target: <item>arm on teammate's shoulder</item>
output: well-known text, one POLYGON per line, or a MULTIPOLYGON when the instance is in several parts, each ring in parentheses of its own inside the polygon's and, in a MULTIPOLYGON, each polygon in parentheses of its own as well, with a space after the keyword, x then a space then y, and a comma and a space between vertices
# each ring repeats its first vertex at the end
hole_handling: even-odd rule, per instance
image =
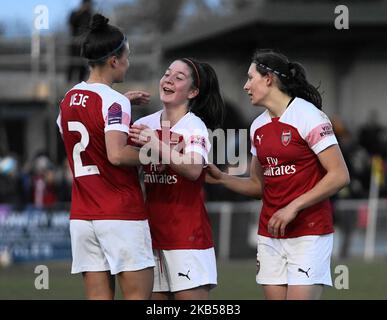
POLYGON ((203 156, 197 152, 189 152, 182 154, 171 147, 159 139, 155 132, 144 125, 132 125, 129 132, 129 136, 134 143, 142 146, 147 145, 159 155, 163 164, 167 164, 175 171, 179 174, 192 181, 197 180, 200 176, 203 168, 204 162, 203 156))
POLYGON ((203 170, 204 162, 203 156, 199 153, 193 151, 185 153, 181 153, 176 150, 172 148, 167 144, 161 141, 154 137, 152 140, 157 142, 150 144, 154 150, 159 153, 162 163, 167 164, 177 173, 182 176, 189 180, 193 181, 197 180, 200 176, 203 170))
POLYGON ((140 164, 139 155, 139 151, 127 144, 128 139, 128 135, 121 131, 116 130, 112 130, 105 133, 105 139, 107 152, 107 156, 110 163, 116 166, 129 165, 129 166, 133 165, 135 166, 140 164))
POLYGON ((325 176, 310 190, 304 194, 292 201, 291 205, 295 207, 297 211, 304 209, 328 198, 350 183, 350 178, 348 170, 339 146, 335 144, 318 153, 318 159, 326 171, 325 176))
POLYGON ((189 152, 185 154, 182 154, 172 149, 165 145, 165 150, 163 147, 161 153, 162 157, 167 157, 169 152, 171 158, 170 167, 179 174, 183 176, 189 180, 194 181, 198 179, 202 173, 204 162, 202 155, 196 152, 189 152))
POLYGON ((259 199, 262 197, 263 186, 263 182, 262 169, 258 161, 256 156, 253 156, 251 163, 250 173, 250 177, 239 177, 231 175, 221 171, 214 165, 210 164, 207 168, 206 182, 213 184, 220 184, 229 189, 235 192, 248 196, 259 199))

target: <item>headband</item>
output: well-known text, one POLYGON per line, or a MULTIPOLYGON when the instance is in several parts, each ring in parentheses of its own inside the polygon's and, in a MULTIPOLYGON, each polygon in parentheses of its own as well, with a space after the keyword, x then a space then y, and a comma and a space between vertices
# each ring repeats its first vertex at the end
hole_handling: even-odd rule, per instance
POLYGON ((104 56, 100 58, 94 59, 88 59, 89 62, 97 62, 102 61, 118 52, 124 45, 126 43, 127 39, 125 35, 122 41, 118 47, 104 56))
POLYGON ((262 63, 258 61, 256 61, 257 66, 258 66, 271 72, 272 72, 277 75, 285 78, 288 78, 289 76, 283 73, 273 69, 262 63))
POLYGON ((198 85, 197 87, 200 89, 200 79, 198 70, 194 62, 191 60, 187 58, 183 58, 182 60, 187 61, 193 66, 193 68, 195 71, 197 77, 198 85))

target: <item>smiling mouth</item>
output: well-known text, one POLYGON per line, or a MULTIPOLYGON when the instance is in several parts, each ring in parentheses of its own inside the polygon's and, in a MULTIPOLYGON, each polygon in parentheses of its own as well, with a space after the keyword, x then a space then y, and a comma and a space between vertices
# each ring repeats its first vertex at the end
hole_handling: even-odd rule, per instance
POLYGON ((169 95, 174 93, 174 91, 168 88, 164 87, 163 88, 163 92, 167 95, 169 95))

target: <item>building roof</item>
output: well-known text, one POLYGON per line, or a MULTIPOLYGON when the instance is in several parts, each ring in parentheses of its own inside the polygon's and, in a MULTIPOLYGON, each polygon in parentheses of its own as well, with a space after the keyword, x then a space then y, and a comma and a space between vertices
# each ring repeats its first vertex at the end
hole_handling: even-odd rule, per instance
POLYGON ((252 42, 268 43, 286 43, 291 41, 295 44, 300 45, 304 44, 309 46, 315 43, 323 43, 333 45, 347 45, 352 43, 366 40, 380 43, 380 37, 386 34, 387 28, 387 3, 383 1, 372 1, 364 3, 358 2, 348 5, 349 13, 349 30, 337 30, 334 24, 336 16, 335 9, 338 3, 326 3, 306 2, 295 4, 280 2, 270 2, 266 1, 261 4, 244 10, 230 16, 216 17, 210 17, 204 22, 202 20, 188 28, 165 35, 162 39, 162 47, 165 55, 181 50, 187 49, 192 50, 199 44, 220 49, 229 47, 229 45, 238 46, 245 46, 252 42))

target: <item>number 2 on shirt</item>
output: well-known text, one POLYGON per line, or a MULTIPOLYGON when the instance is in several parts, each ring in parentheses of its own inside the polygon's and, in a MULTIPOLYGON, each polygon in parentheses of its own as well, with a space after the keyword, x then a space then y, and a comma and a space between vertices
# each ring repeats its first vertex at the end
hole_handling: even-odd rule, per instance
POLYGON ((83 166, 82 161, 80 155, 81 152, 85 151, 89 143, 89 134, 86 127, 80 122, 76 121, 68 121, 68 131, 78 131, 81 135, 81 141, 75 144, 73 150, 74 172, 75 178, 89 175, 100 174, 98 167, 94 165, 83 166))

